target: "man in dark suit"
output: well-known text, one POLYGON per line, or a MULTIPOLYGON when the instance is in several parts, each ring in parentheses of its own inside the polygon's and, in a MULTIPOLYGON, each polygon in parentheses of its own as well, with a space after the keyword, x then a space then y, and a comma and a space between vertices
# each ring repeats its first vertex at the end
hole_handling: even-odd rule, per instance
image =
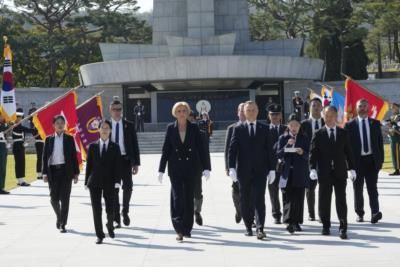
POLYGON ((331 214, 331 201, 333 188, 335 192, 337 215, 339 219, 340 227, 339 225, 340 238, 347 239, 347 214, 346 191, 346 179, 348 175, 351 180, 356 179, 356 174, 354 170, 354 163, 351 145, 348 132, 340 127, 336 126, 337 116, 337 111, 335 107, 328 105, 325 109, 325 126, 315 133, 311 146, 310 165, 311 165, 310 178, 319 182, 319 215, 323 226, 322 235, 330 235, 330 230, 331 222, 330 218, 331 214), (349 174, 346 173, 349 168, 349 174))
MULTIPOLYGON (((310 118, 306 119, 302 121, 301 126, 300 132, 308 138, 310 143, 316 132, 325 125, 325 121, 322 117, 322 103, 321 99, 317 98, 313 98, 310 102, 310 109, 311 113, 310 118)), ((309 218, 310 221, 315 221, 316 218, 315 213, 315 193, 316 187, 318 182, 315 180, 311 180, 309 184, 308 188, 306 188, 306 198, 308 206, 309 218)))
MULTIPOLYGON (((136 131, 133 123, 127 120, 122 117, 122 103, 118 100, 114 100, 110 105, 110 109, 112 128, 111 141, 119 145, 122 157, 121 160, 121 173, 123 196, 123 204, 122 210, 123 222, 125 226, 130 226, 129 208, 133 185, 132 174, 137 175, 140 163, 140 158, 138 142, 136 131)), ((116 188, 115 205, 115 215, 114 219, 117 224, 116 228, 121 228, 119 193, 119 188, 116 188)))
POLYGON ((240 197, 241 210, 246 229, 246 236, 253 236, 252 225, 255 215, 258 239, 263 239, 267 236, 264 231, 265 215, 265 194, 267 179, 273 182, 275 178, 275 165, 273 158, 272 142, 269 129, 266 125, 256 121, 258 113, 258 107, 255 102, 249 101, 245 105, 244 110, 246 119, 245 123, 235 126, 233 133, 229 150, 229 174, 234 182, 239 181, 240 197))
POLYGON ((101 200, 103 195, 104 199, 107 217, 107 227, 110 238, 115 238, 113 223, 114 219, 114 188, 119 188, 121 181, 121 177, 119 173, 120 169, 121 157, 119 146, 109 140, 111 129, 111 122, 106 120, 100 124, 100 139, 89 146, 87 155, 87 159, 85 181, 85 186, 89 188, 96 234, 97 238, 96 244, 101 244, 105 236, 103 231, 102 220, 102 204, 101 200))
MULTIPOLYGON (((225 148, 224 152, 225 164, 225 168, 227 176, 229 176, 229 163, 228 156, 229 148, 234 128, 238 125, 244 122, 246 119, 244 115, 244 103, 240 103, 238 107, 237 113, 238 119, 238 121, 228 126, 225 141, 225 148)), ((240 207, 240 197, 239 186, 238 182, 233 182, 232 185, 232 198, 236 212, 235 215, 235 219, 236 223, 240 223, 240 222, 242 218, 240 207)))
POLYGON ((369 197, 369 201, 371 210, 371 223, 376 223, 382 218, 382 214, 379 209, 378 192, 377 188, 378 174, 384 161, 384 152, 383 139, 380 122, 374 119, 368 117, 369 105, 367 99, 360 99, 357 103, 357 110, 358 116, 346 124, 345 128, 349 131, 351 141, 353 148, 353 153, 355 162, 355 166, 357 174, 357 179, 353 182, 355 211, 357 215, 357 222, 363 222, 364 210, 364 201, 363 196, 364 180, 365 180, 369 197))
MULTIPOLYGON (((277 104, 274 104, 269 106, 268 114, 270 123, 268 126, 270 130, 272 139, 273 150, 276 151, 279 137, 288 129, 285 125, 282 125, 282 110, 281 106, 277 104)), ((268 184, 268 188, 269 192, 272 209, 272 215, 274 219, 274 224, 281 224, 281 219, 282 215, 280 202, 279 195, 279 179, 275 179, 275 180, 272 184, 268 184)), ((277 161, 276 153, 273 153, 274 161, 277 161)), ((280 177, 279 172, 275 176, 280 177)))
POLYGON ((66 232, 65 227, 67 223, 71 190, 73 179, 75 184, 78 182, 79 170, 79 166, 74 138, 64 132, 65 126, 65 118, 61 115, 57 115, 53 120, 53 125, 55 129, 55 134, 46 138, 43 153, 43 163, 42 172, 44 182, 49 183, 51 202, 52 206, 57 217, 56 227, 60 230, 61 234, 66 232))

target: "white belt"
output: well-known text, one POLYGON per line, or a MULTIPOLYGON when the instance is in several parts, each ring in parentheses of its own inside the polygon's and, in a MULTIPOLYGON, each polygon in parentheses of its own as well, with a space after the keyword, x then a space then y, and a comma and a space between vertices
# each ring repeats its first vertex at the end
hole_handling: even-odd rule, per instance
POLYGON ((39 143, 44 143, 44 140, 35 140, 36 143, 41 142, 39 143))
POLYGON ((23 133, 14 132, 13 130, 12 134, 18 136, 22 136, 25 134, 23 133))
POLYGON ((21 142, 22 141, 23 143, 24 139, 13 139, 13 142, 21 142))

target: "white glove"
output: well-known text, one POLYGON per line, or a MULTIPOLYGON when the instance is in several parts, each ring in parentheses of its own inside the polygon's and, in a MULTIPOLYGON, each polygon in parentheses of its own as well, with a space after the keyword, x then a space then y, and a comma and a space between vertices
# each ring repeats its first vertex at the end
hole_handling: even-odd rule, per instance
POLYGON ((159 172, 158 176, 158 180, 160 184, 162 184, 163 178, 164 173, 160 172, 159 172))
POLYGON ((234 168, 230 168, 229 171, 229 175, 233 182, 237 182, 238 181, 237 176, 236 170, 234 168))
POLYGON ((316 170, 314 169, 313 168, 310 172, 310 179, 313 180, 318 180, 318 175, 316 170))
POLYGON ((349 170, 348 173, 348 177, 352 182, 356 182, 355 181, 357 177, 355 170, 349 170))
POLYGON ((202 174, 202 175, 206 180, 207 182, 210 178, 210 171, 208 170, 204 170, 202 174))
POLYGON ((119 183, 115 183, 114 187, 115 189, 119 189, 120 188, 120 184, 119 183))
POLYGON ((276 174, 274 170, 271 170, 267 176, 267 183, 269 184, 273 184, 275 180, 276 176, 276 174))

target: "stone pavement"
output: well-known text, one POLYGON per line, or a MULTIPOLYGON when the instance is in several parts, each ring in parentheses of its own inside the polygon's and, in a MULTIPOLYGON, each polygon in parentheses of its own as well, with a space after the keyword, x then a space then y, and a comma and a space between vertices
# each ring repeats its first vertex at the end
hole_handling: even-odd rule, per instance
MULTIPOLYGON (((244 237, 244 225, 234 223, 234 212, 231 196, 231 181, 224 175, 223 153, 212 154, 213 170, 211 180, 203 185, 205 201, 203 211, 205 226, 201 227, 195 225, 192 239, 177 244, 169 216, 169 184, 167 176, 163 185, 158 184, 157 175, 159 155, 144 155, 142 159, 143 165, 138 176, 134 178, 134 188, 131 217, 133 224, 129 227, 117 229, 115 239, 106 238, 103 245, 96 245, 89 196, 89 192, 84 190, 82 176, 78 185, 73 186, 69 219, 68 233, 62 235, 55 227, 55 218, 49 202, 47 185, 41 181, 35 182, 30 188, 20 188, 13 190, 11 195, 0 197, 0 266, 48 267, 65 266, 111 266, 116 267, 129 266, 162 267, 194 266, 309 266, 397 266, 400 259, 400 177, 390 177, 382 173, 379 184, 381 209, 383 213, 383 219, 379 224, 355 223, 355 215, 353 209, 352 185, 348 186, 349 226, 349 240, 341 241, 337 235, 337 219, 333 208, 333 220, 332 235, 328 237, 320 235, 321 225, 317 222, 305 222, 303 228, 304 232, 291 236, 285 230, 283 225, 273 225, 270 213, 271 206, 267 194, 267 221, 266 232, 269 238, 265 241, 259 241, 254 237, 244 237)), ((368 205, 366 211, 366 220, 370 217, 368 205)))

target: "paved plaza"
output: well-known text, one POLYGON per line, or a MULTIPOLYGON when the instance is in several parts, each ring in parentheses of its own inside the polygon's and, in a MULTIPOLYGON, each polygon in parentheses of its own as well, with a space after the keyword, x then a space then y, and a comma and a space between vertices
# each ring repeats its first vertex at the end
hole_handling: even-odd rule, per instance
MULTIPOLYGON (((262 241, 244 236, 244 225, 234 223, 234 210, 231 197, 231 182, 224 172, 223 153, 212 154, 212 172, 211 181, 203 183, 204 197, 203 215, 205 225, 201 227, 195 225, 192 239, 177 244, 169 215, 169 192, 170 186, 167 177, 161 186, 157 180, 157 172, 160 155, 143 155, 140 174, 133 179, 135 183, 131 208, 132 226, 116 230, 116 238, 113 240, 107 237, 102 245, 96 245, 89 192, 84 189, 82 175, 78 184, 73 186, 67 234, 60 234, 55 226, 55 217, 50 205, 47 185, 40 181, 34 182, 30 188, 17 188, 7 196, 0 196, 0 267, 16 266, 33 267, 81 266, 112 267, 133 266, 155 267, 202 266, 206 267, 239 266, 306 266, 310 267, 331 266, 398 266, 400 258, 400 177, 390 177, 382 173, 379 180, 380 202, 384 220, 373 226, 369 222, 355 223, 352 186, 348 185, 349 229, 349 240, 340 240, 337 233, 338 225, 334 207, 332 207, 333 217, 332 235, 328 237, 320 236, 321 226, 318 222, 309 222, 305 220, 303 227, 304 232, 293 235, 288 234, 283 225, 274 225, 271 218, 269 195, 266 196, 267 211, 266 240, 262 241)), ((365 191, 366 219, 370 218, 368 199, 365 191)))

